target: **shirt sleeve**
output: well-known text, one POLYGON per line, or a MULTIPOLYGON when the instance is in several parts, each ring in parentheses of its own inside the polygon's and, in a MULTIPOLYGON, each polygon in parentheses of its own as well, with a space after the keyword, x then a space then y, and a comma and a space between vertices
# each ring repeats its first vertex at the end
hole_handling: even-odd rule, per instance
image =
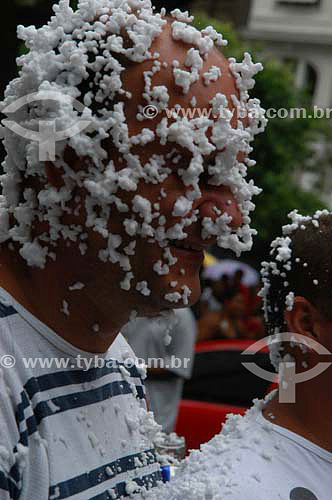
POLYGON ((0 496, 1 500, 15 500, 19 499, 21 488, 21 475, 22 457, 24 454, 24 447, 19 444, 19 433, 16 422, 15 415, 15 407, 12 396, 12 391, 9 385, 6 384, 5 371, 8 369, 0 368, 0 496))
POLYGON ((185 379, 189 379, 192 373, 194 357, 194 348, 197 335, 197 327, 195 319, 191 310, 188 308, 175 311, 178 321, 175 327, 170 333, 172 339, 169 345, 165 347, 165 357, 170 367, 170 371, 185 379))

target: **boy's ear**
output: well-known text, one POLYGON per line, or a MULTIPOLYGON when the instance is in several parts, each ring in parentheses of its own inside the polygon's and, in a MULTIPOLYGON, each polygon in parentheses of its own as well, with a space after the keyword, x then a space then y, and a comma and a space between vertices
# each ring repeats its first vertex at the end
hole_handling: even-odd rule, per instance
POLYGON ((288 311, 287 309, 284 314, 284 318, 288 328, 288 331, 294 333, 317 339, 319 336, 317 326, 318 316, 318 312, 315 306, 314 306, 306 299, 304 297, 296 296, 294 299, 292 310, 288 311))

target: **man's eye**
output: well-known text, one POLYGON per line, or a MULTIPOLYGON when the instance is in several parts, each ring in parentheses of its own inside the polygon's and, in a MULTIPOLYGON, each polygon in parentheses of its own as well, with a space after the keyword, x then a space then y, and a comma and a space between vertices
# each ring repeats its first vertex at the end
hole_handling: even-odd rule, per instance
POLYGON ((200 174, 199 179, 199 183, 202 184, 207 184, 210 177, 210 174, 209 174, 207 169, 206 169, 200 174))

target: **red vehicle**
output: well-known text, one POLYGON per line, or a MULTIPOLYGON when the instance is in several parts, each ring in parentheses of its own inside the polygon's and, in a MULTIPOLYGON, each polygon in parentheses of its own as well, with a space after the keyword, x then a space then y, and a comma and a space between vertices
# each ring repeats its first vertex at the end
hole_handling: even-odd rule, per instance
POLYGON ((219 341, 211 341, 197 344, 192 380, 185 382, 183 399, 180 405, 176 429, 177 434, 184 436, 187 442, 187 449, 199 448, 200 444, 206 442, 219 432, 229 413, 244 414, 247 408, 251 406, 253 399, 262 398, 271 390, 277 387, 277 384, 261 379, 246 369, 241 363, 250 361, 256 363, 259 367, 271 372, 276 373, 270 361, 268 348, 266 347, 253 355, 241 353, 254 345, 253 341, 239 340, 229 341, 223 340, 219 341))

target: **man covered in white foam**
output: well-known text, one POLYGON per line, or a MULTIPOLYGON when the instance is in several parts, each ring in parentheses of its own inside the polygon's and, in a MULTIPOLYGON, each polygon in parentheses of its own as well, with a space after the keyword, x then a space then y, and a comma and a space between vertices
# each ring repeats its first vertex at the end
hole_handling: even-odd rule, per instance
POLYGON ((154 490, 146 497, 150 500, 188 500, 194 498, 198 500, 287 500, 317 500, 331 498, 332 458, 332 426, 331 421, 332 401, 331 394, 332 366, 331 362, 332 342, 331 288, 332 282, 332 212, 319 211, 312 217, 299 215, 295 210, 289 215, 293 222, 283 227, 283 235, 271 244, 271 262, 263 262, 262 273, 264 285, 262 291, 268 332, 271 336, 271 359, 279 373, 279 391, 274 391, 263 401, 256 400, 253 407, 243 416, 229 416, 221 434, 202 446, 200 451, 194 451, 181 465, 174 480, 166 486, 154 490), (290 396, 292 391, 287 391, 295 380, 295 401, 290 396), (294 363, 294 372, 287 372, 294 363), (280 397, 282 390, 286 395, 280 397))
MULTIPOLYGON (((37 98, 10 114, 10 119, 24 128, 38 132, 43 120, 55 121, 56 131, 66 130, 81 120, 89 124, 83 131, 55 144, 55 157, 41 162, 39 143, 19 135, 7 127, 1 129, 7 153, 2 177, 3 193, 0 200, 1 281, 3 300, 35 329, 67 353, 78 350, 88 356, 96 352, 104 357, 123 324, 136 314, 151 316, 193 303, 200 295, 199 275, 204 249, 215 243, 239 253, 251 247, 254 230, 250 228, 250 213, 253 209, 252 197, 260 190, 246 180, 247 167, 255 164, 249 157, 253 137, 264 129, 266 121, 258 100, 249 97, 254 75, 263 68, 246 54, 243 62, 227 61, 218 48, 228 43, 211 26, 200 32, 190 25, 192 18, 176 9, 170 17, 154 13, 149 0, 80 0, 76 11, 71 10, 68 0, 61 0, 54 8, 55 14, 47 25, 39 29, 18 27, 18 33, 30 51, 19 59, 20 76, 9 84, 1 107, 4 111, 22 97, 36 93, 51 96, 47 101, 37 98), (166 113, 172 109, 191 110, 195 107, 212 111, 190 119, 180 113, 166 113), (75 99, 85 108, 69 104, 75 99)), ((126 457, 147 445, 143 435, 141 446, 124 434, 124 429, 139 436, 150 426, 142 423, 142 413, 133 407, 130 426, 126 428, 123 409, 111 418, 92 424, 99 434, 109 420, 121 429, 111 450, 99 446, 102 437, 89 439, 100 456, 89 465, 77 449, 81 435, 76 446, 78 465, 76 473, 56 462, 54 475, 49 479, 54 497, 65 488, 70 491, 78 476, 107 463, 109 456, 126 457)), ((125 468, 119 466, 119 472, 90 487, 103 492, 112 484, 116 495, 124 494, 120 487, 125 468)), ((153 486, 155 477, 152 460, 149 471, 133 469, 131 483, 141 485, 144 473, 153 486)), ((56 413, 58 421, 69 415, 58 400, 50 407, 64 409, 56 413)), ((116 390, 130 387, 135 405, 138 392, 132 380, 116 390)), ((34 345, 27 333, 25 344, 30 352, 34 345)), ((63 422, 62 428, 69 429, 71 424, 63 422)), ((11 455, 12 466, 16 456, 11 455)))

